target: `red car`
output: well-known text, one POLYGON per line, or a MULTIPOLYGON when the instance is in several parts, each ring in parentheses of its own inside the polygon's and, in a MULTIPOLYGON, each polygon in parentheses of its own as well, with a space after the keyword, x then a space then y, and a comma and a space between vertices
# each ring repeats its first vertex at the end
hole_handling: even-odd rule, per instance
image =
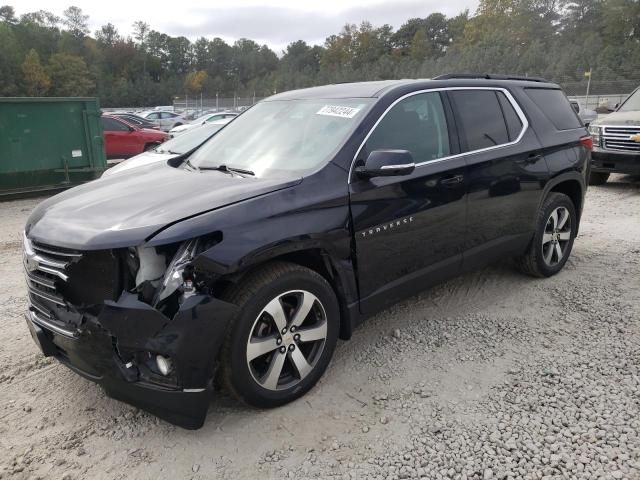
POLYGON ((127 158, 139 154, 160 144, 168 139, 168 135, 161 131, 142 128, 139 128, 121 119, 114 116, 103 115, 101 118, 102 122, 106 156, 109 158, 127 158))

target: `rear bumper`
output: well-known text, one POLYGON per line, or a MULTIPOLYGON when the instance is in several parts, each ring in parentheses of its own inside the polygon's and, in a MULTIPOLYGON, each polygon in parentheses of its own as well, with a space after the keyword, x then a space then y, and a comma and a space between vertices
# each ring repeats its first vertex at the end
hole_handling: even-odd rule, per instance
POLYGON ((610 150, 606 150, 599 148, 594 148, 592 152, 592 171, 599 172, 622 173, 635 175, 640 173, 640 153, 630 153, 614 152, 610 150))
POLYGON ((78 374, 101 385, 108 395, 148 411, 169 422, 188 429, 197 429, 203 425, 212 393, 211 387, 217 355, 222 343, 227 324, 236 311, 236 307, 208 296, 200 295, 188 298, 173 319, 169 319, 148 305, 139 301, 132 295, 124 294, 117 302, 106 302, 98 316, 85 315, 81 328, 71 328, 43 320, 36 310, 29 309, 26 316, 27 324, 33 338, 45 356, 53 356, 78 374), (174 367, 169 376, 163 376, 149 367, 157 354, 171 359, 174 367))

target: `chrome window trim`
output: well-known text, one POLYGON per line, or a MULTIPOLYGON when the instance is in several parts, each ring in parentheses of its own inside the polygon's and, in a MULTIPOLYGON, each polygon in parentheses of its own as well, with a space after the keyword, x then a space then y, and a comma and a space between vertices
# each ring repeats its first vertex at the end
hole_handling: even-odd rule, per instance
POLYGON ((408 164, 388 165, 386 165, 381 167, 380 166, 381 170, 392 169, 397 169, 414 167, 417 165, 414 163, 410 163, 408 164))
POLYGON ((522 128, 516 139, 510 142, 480 149, 460 153, 422 162, 415 163, 415 168, 448 160, 510 146, 519 143, 529 127, 528 121, 523 111, 516 100, 507 89, 500 87, 442 87, 440 88, 426 89, 414 91, 404 95, 395 100, 382 114, 371 128, 357 150, 353 158, 349 171, 348 184, 352 184, 352 176, 355 163, 363 148, 366 143, 379 124, 392 108, 405 99, 419 94, 444 91, 475 90, 482 90, 499 91, 503 93, 516 112, 522 123, 522 128))

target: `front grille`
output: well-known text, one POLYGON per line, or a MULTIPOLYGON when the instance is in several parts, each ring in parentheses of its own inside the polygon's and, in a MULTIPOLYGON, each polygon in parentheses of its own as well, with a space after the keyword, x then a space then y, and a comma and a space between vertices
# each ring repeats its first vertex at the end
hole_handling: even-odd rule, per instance
POLYGON ((631 137, 640 135, 640 126, 605 126, 603 130, 603 146, 605 149, 629 152, 640 152, 640 141, 637 141, 631 137))
POLYGON ((67 270, 71 264, 79 261, 82 257, 82 253, 65 249, 56 249, 30 241, 24 237, 24 260, 26 280, 33 303, 44 304, 50 303, 65 308, 67 304, 58 289, 58 283, 70 281, 67 270))
POLYGON ((105 300, 116 300, 119 284, 119 262, 117 257, 111 250, 91 251, 82 252, 33 242, 24 236, 24 256, 25 276, 29 292, 30 306, 34 321, 40 319, 44 322, 49 322, 58 326, 79 327, 82 322, 83 312, 95 313, 105 300))

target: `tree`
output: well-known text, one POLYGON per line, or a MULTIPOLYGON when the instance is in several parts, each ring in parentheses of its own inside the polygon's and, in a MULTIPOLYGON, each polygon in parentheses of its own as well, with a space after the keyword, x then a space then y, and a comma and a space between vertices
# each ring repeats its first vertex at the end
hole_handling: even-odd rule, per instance
POLYGON ((110 23, 105 24, 100 29, 95 32, 95 37, 97 42, 103 46, 112 48, 116 43, 121 41, 122 39, 114 25, 110 23))
POLYGON ((15 24, 17 20, 15 16, 15 11, 13 7, 8 5, 3 5, 5 6, 0 6, 0 21, 10 24, 15 24))
POLYGON ((73 36, 78 37, 83 37, 89 33, 88 22, 89 16, 84 14, 81 8, 75 6, 71 6, 63 12, 64 18, 63 22, 73 36))
POLYGON ((38 53, 33 49, 31 49, 26 56, 22 66, 25 93, 29 96, 41 96, 45 94, 51 85, 50 79, 44 67, 41 65, 38 53))
POLYGON ((185 83, 185 89, 188 93, 193 95, 202 93, 204 87, 208 80, 208 76, 206 71, 200 70, 201 71, 191 72, 186 76, 185 83))
POLYGON ((55 53, 50 59, 47 68, 47 72, 51 81, 51 93, 55 96, 86 96, 91 94, 95 89, 95 82, 92 78, 86 64, 82 58, 77 56, 61 53, 55 53))

